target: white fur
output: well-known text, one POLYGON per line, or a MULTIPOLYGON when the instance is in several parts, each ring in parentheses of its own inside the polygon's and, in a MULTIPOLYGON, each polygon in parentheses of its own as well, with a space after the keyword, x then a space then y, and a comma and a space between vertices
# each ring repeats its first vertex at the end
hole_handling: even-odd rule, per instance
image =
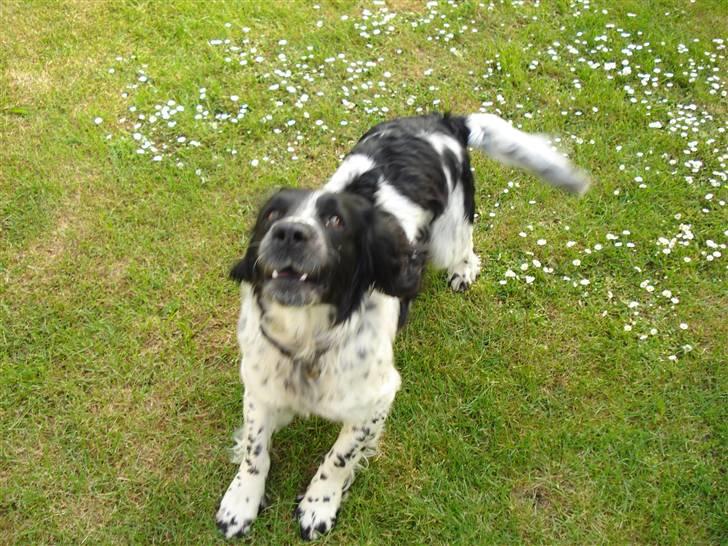
POLYGON ((422 208, 400 193, 386 181, 380 181, 379 187, 376 195, 377 205, 383 210, 388 212, 397 218, 405 234, 410 241, 414 241, 420 229, 429 225, 433 215, 428 211, 422 208))
POLYGON ((357 177, 372 169, 376 166, 372 159, 365 155, 361 154, 353 154, 347 156, 326 184, 323 189, 330 192, 335 192, 342 191, 347 184, 357 177))
POLYGON ((267 309, 264 317, 253 293, 244 290, 241 315, 246 311, 246 319, 239 322, 238 339, 243 357, 241 363, 241 377, 247 389, 255 392, 256 397, 266 400, 266 405, 278 409, 289 409, 298 414, 306 415, 313 414, 338 422, 356 422, 365 418, 381 397, 393 397, 399 386, 399 376, 393 365, 392 343, 396 334, 399 305, 398 300, 375 291, 368 295, 361 309, 347 321, 332 328, 329 317, 330 305, 318 305, 294 308, 281 306, 272 302, 263 302, 267 309), (310 386, 299 384, 301 377, 295 375, 289 360, 263 336, 260 330, 261 324, 274 339, 293 353, 296 358, 309 358, 316 350, 315 346, 329 348, 318 360, 320 375, 310 386), (367 352, 366 359, 360 359, 357 353, 361 348, 367 352), (363 374, 369 374, 365 384, 361 384, 363 374), (292 386, 292 390, 286 388, 286 380, 292 386))
POLYGON ((436 219, 432 226, 432 230, 429 250, 432 263, 437 268, 447 269, 449 282, 454 291, 460 291, 470 286, 475 280, 480 270, 480 258, 473 252, 472 225, 466 218, 462 185, 457 185, 451 195, 444 213, 436 219))
POLYGON ((507 165, 519 167, 530 171, 556 186, 581 195, 589 188, 589 178, 585 173, 577 169, 562 155, 553 149, 546 139, 540 136, 523 132, 515 128, 505 120, 493 114, 472 114, 465 120, 470 132, 468 145, 482 150, 495 159, 507 165))

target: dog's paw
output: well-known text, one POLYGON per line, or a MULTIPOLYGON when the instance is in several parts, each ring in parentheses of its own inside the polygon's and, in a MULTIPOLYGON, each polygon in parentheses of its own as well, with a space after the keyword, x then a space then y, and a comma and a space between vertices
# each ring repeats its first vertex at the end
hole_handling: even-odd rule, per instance
POLYGON ((305 540, 314 540, 329 532, 334 527, 342 499, 341 492, 332 491, 328 488, 318 487, 314 484, 300 500, 295 512, 299 525, 301 538, 305 540))
POLYGON ((472 252, 468 258, 449 271, 449 283, 452 289, 457 292, 465 291, 476 280, 481 268, 480 258, 472 252))
POLYGON ((236 516, 221 516, 219 512, 218 512, 216 524, 218 528, 227 539, 238 538, 242 537, 250 531, 253 520, 249 519, 238 521, 236 516))
POLYGON ((460 274, 456 273, 449 278, 449 283, 453 291, 460 292, 464 291, 469 288, 470 285, 460 274))
POLYGON ((265 507, 265 500, 262 488, 256 484, 245 484, 244 480, 239 473, 232 482, 222 499, 216 515, 216 522, 217 526, 226 538, 241 537, 248 533, 259 511, 265 507))

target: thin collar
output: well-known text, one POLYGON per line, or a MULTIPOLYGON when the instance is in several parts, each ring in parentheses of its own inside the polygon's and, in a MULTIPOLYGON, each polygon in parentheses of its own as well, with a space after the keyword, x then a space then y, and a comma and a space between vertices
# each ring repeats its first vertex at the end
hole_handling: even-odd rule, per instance
POLYGON ((319 364, 320 359, 329 349, 331 345, 321 348, 317 348, 313 357, 307 359, 295 357, 294 353, 272 337, 261 324, 259 327, 261 333, 268 342, 285 357, 291 360, 296 367, 300 366, 303 369, 305 377, 310 380, 317 380, 321 374, 321 368, 319 364))

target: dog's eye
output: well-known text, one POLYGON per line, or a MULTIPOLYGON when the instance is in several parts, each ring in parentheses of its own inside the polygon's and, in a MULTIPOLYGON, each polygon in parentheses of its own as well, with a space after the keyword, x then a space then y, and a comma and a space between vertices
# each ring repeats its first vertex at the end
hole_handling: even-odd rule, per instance
POLYGON ((281 216, 281 211, 276 209, 272 209, 274 210, 269 211, 267 215, 266 216, 266 220, 269 221, 273 221, 279 219, 281 216))
POLYGON ((344 223, 341 217, 337 215, 333 215, 328 217, 325 223, 325 226, 328 227, 339 229, 344 227, 344 223))

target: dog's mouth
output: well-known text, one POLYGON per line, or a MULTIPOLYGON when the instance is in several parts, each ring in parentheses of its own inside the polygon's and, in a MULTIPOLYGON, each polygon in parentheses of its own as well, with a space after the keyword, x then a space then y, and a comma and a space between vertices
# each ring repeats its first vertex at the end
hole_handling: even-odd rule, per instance
POLYGON ((314 304, 319 302, 324 290, 318 277, 311 272, 300 269, 292 265, 282 267, 265 269, 263 275, 264 279, 263 288, 263 294, 284 305, 293 306, 300 306, 314 304))
POLYGON ((318 284, 318 279, 313 274, 289 265, 286 267, 278 269, 270 269, 265 272, 265 281, 277 281, 295 283, 318 284))
POLYGON ((267 272, 266 277, 267 280, 273 280, 290 281, 302 283, 315 283, 316 279, 309 273, 298 270, 291 266, 289 266, 282 269, 273 269, 267 272))

